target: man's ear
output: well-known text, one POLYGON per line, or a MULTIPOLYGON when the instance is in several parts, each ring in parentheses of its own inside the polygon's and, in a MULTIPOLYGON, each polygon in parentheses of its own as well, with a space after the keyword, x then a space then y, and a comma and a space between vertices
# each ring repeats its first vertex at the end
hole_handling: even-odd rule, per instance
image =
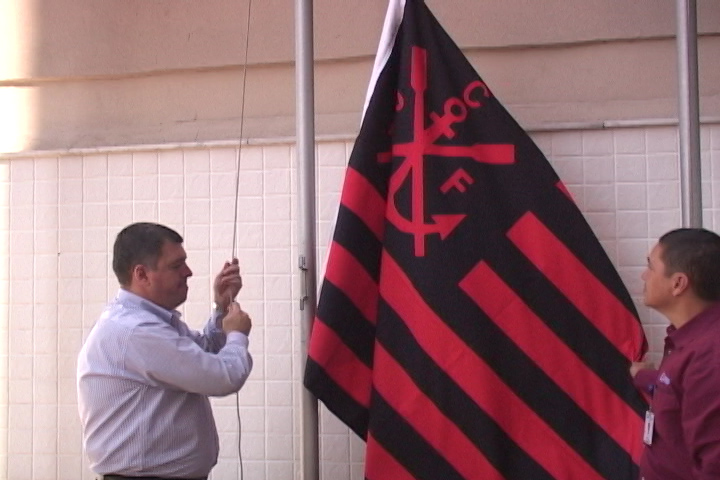
POLYGON ((680 272, 676 272, 671 276, 672 284, 672 295, 677 297, 683 294, 689 290, 689 280, 688 276, 684 273, 680 272))
POLYGON ((132 279, 133 283, 141 284, 145 284, 149 281, 148 270, 146 266, 141 264, 136 264, 138 265, 133 266, 131 273, 132 273, 132 279))

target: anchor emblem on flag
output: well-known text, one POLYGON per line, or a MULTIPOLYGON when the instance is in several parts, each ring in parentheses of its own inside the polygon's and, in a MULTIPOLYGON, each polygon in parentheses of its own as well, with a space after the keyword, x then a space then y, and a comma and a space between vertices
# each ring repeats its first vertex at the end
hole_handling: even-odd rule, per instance
MULTIPOLYGON (((431 214, 428 222, 426 217, 424 195, 424 172, 425 156, 430 155, 448 158, 469 158, 479 163, 505 165, 515 163, 515 146, 511 144, 443 145, 435 143, 441 136, 451 140, 455 135, 453 125, 466 119, 470 108, 479 108, 484 104, 471 97, 474 91, 480 89, 484 97, 490 98, 489 89, 480 81, 471 82, 466 88, 462 98, 452 96, 445 102, 442 115, 432 112, 429 116, 432 122, 426 129, 424 124, 425 94, 427 87, 427 51, 419 47, 412 47, 411 87, 414 92, 413 115, 413 138, 409 143, 394 143, 391 151, 378 154, 378 162, 387 163, 394 157, 404 158, 398 169, 390 176, 387 218, 400 231, 413 235, 415 257, 425 256, 425 236, 438 233, 443 240, 448 237, 467 215, 463 214, 431 214), (396 195, 409 176, 412 183, 411 218, 403 217, 395 202, 396 195)), ((459 168, 441 186, 440 190, 444 195, 454 188, 464 194, 467 185, 475 182, 465 169, 459 168)), ((397 111, 403 109, 408 102, 398 93, 397 111)))

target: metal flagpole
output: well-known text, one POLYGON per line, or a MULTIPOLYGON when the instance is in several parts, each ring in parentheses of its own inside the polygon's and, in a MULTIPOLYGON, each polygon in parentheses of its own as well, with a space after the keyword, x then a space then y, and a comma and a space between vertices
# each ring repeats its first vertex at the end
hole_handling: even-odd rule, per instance
POLYGON ((677 31, 679 106, 679 124, 682 221, 684 227, 702 227, 702 202, 699 115, 697 39, 697 17, 696 0, 677 0, 677 31))
MULTIPOLYGON (((313 4, 312 0, 296 0, 295 22, 296 26, 296 143, 298 178, 298 211, 299 215, 298 230, 298 265, 301 277, 300 307, 301 315, 301 358, 306 360, 308 352, 308 343, 316 306, 316 249, 315 162, 314 100, 313 4)), ((302 479, 307 480, 319 480, 318 401, 306 388, 301 388, 301 411, 302 479)))

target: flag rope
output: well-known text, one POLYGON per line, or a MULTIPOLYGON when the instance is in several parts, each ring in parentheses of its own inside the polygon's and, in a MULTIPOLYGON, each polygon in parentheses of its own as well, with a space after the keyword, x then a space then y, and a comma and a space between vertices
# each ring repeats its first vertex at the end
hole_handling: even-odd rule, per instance
MULTIPOLYGON (((252 0, 248 0, 246 29, 245 36, 244 56, 242 66, 242 89, 239 137, 235 169, 235 190, 233 224, 233 236, 231 258, 237 258, 237 238, 238 218, 239 196, 239 184, 241 156, 243 141, 243 135, 245 112, 245 108, 247 68, 250 32, 250 24, 252 0)), ((240 412, 240 407, 239 392, 235 393, 236 414, 238 429, 238 440, 237 447, 238 453, 239 475, 240 480, 244 480, 244 474, 241 438, 242 440, 242 424, 240 412)))

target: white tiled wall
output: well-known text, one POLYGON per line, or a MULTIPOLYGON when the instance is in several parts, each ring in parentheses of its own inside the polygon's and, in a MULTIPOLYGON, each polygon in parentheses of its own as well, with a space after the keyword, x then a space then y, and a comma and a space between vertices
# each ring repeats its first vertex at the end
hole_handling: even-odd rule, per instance
MULTIPOLYGON (((245 480, 300 479, 299 403, 301 368, 296 268, 296 167, 292 144, 244 146, 237 171, 237 149, 222 146, 128 151, 112 150, 77 154, 0 158, 0 480, 92 479, 82 452, 74 383, 76 354, 106 300, 115 293, 116 283, 110 269, 110 249, 116 233, 131 221, 158 221, 183 233, 193 274, 189 299, 183 309, 187 322, 199 327, 209 310, 212 277, 224 260, 233 254, 236 171, 239 175, 237 248, 245 283, 239 299, 255 320, 250 342, 256 365, 252 376, 238 397, 242 427, 242 466, 245 480)), ((636 301, 649 338, 653 359, 659 359, 666 320, 641 306, 642 285, 639 279, 647 251, 662 232, 680 225, 680 198, 675 127, 537 133, 532 136, 551 160, 601 240, 636 301)), ((322 408, 320 457, 322 480, 362 480, 363 444, 322 408)), ((351 143, 337 141, 318 144, 318 256, 322 265, 351 143)), ((720 230, 720 124, 702 128, 704 217, 706 228, 720 230)), ((213 401, 222 444, 220 460, 213 474, 214 479, 240 479, 235 395, 213 401)))

